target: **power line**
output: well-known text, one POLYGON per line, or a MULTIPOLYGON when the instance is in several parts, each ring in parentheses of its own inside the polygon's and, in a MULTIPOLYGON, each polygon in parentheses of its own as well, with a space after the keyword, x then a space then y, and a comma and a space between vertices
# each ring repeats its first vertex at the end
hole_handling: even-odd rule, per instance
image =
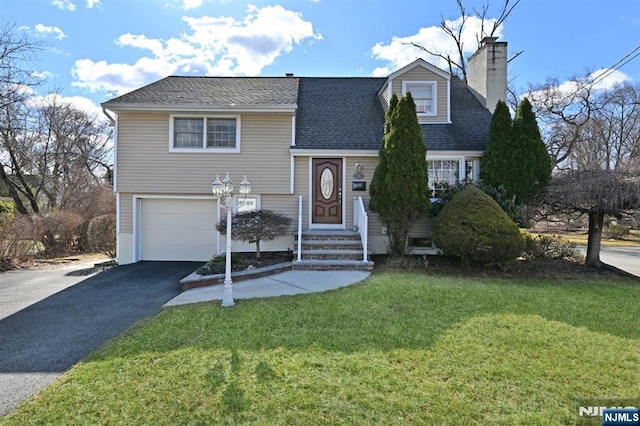
POLYGON ((592 79, 591 84, 595 84, 598 81, 603 79, 607 77, 639 56, 640 56, 640 44, 632 50, 632 51, 628 53, 614 64, 603 71, 592 79))

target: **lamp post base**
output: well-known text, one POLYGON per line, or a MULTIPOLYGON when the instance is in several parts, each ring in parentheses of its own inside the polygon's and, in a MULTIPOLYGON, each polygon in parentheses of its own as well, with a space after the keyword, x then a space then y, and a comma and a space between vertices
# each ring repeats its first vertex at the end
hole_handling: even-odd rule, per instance
POLYGON ((232 284, 231 282, 227 282, 225 281, 223 288, 223 292, 222 307, 230 307, 235 305, 234 300, 232 294, 232 284))

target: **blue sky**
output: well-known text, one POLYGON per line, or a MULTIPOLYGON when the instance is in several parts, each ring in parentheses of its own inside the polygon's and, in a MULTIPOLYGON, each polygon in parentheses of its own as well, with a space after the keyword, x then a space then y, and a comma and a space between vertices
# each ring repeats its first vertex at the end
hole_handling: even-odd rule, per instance
MULTIPOLYGON (((438 28, 441 19, 457 20, 459 14, 455 0, 255 0, 251 1, 225 0, 0 0, 0 19, 46 43, 48 48, 41 53, 35 68, 48 82, 38 89, 42 95, 53 88, 87 108, 168 75, 249 75, 278 76, 291 72, 299 76, 359 76, 386 75, 420 56, 439 66, 443 64, 402 42, 413 41, 443 51, 451 47, 438 28)), ((550 76, 562 80, 608 68, 640 45, 640 0, 585 1, 581 0, 522 0, 500 30, 500 40, 509 42, 510 56, 519 51, 524 52, 509 64, 509 76, 515 84, 522 87, 529 83, 541 83, 550 76)), ((611 76, 609 82, 640 80, 640 60, 640 55, 611 76)), ((469 32, 466 45, 468 56, 475 50, 475 35, 469 32)), ((491 0, 490 18, 497 15, 501 0, 491 0)), ((465 0, 468 9, 481 6, 485 1, 465 0)))

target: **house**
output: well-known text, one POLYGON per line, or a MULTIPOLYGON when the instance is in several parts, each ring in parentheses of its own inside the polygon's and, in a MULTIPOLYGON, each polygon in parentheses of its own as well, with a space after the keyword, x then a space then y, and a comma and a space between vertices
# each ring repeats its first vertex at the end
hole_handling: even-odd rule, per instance
MULTIPOLYGON (((358 230, 358 239, 369 253, 384 253, 389 243, 384 227, 375 213, 368 212, 369 188, 377 162, 383 131, 385 110, 392 94, 413 93, 428 152, 429 181, 435 197, 441 183, 454 184, 466 178, 477 179, 480 159, 486 145, 491 112, 497 100, 506 98, 506 43, 487 37, 469 61, 469 84, 420 59, 384 78, 296 77, 291 74, 281 77, 168 77, 103 103, 103 111, 116 122, 115 189, 117 196, 117 257, 121 264, 147 260, 188 260, 205 261, 224 250, 224 244, 214 227, 225 210, 211 192, 211 184, 218 174, 222 178, 228 172, 236 187, 246 174, 253 192, 245 199, 236 199, 240 209, 265 208, 289 215, 293 220, 291 234, 265 244, 263 250, 297 249, 297 230, 358 230)), ((413 228, 412 237, 428 237, 430 222, 426 217, 413 228)), ((253 250, 253 246, 234 241, 233 251, 253 250)))

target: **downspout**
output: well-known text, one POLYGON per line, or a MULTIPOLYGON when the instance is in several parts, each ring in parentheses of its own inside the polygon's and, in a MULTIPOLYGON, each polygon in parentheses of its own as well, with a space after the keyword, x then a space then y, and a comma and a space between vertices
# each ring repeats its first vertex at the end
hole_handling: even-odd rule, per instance
POLYGON ((107 117, 113 126, 117 125, 116 124, 116 122, 115 118, 108 113, 106 107, 104 106, 102 106, 102 110, 103 114, 107 117))

